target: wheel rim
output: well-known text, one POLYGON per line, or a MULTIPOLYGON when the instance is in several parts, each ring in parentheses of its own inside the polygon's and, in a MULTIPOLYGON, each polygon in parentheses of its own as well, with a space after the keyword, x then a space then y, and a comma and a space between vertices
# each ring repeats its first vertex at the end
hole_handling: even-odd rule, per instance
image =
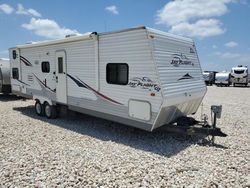
POLYGON ((39 114, 41 114, 42 108, 40 103, 37 103, 36 106, 36 112, 39 114))
POLYGON ((48 105, 46 105, 45 108, 45 112, 47 117, 50 117, 51 115, 51 107, 48 105))

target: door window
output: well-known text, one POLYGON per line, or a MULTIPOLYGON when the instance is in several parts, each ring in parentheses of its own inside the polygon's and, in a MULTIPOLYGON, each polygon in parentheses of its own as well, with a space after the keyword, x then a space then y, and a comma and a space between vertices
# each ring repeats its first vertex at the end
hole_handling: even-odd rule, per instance
POLYGON ((63 57, 58 57, 58 73, 61 74, 63 73, 63 57))

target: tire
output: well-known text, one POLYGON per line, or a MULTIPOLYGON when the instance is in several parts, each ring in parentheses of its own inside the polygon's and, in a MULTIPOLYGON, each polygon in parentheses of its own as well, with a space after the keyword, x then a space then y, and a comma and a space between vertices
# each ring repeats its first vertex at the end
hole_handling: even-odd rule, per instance
POLYGON ((39 116, 43 116, 44 114, 44 107, 40 102, 38 99, 35 104, 35 110, 37 115, 39 116))
POLYGON ((45 116, 49 119, 55 119, 57 117, 57 113, 56 108, 54 105, 50 105, 50 104, 46 102, 44 105, 44 110, 45 116))

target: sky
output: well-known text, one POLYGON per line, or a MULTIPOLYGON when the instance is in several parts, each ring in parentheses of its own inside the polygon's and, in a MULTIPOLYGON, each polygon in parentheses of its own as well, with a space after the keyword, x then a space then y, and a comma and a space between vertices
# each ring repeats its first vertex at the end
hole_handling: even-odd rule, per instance
POLYGON ((96 31, 97 32, 113 31, 142 25, 179 35, 185 36, 191 38, 195 41, 199 57, 203 70, 230 71, 232 66, 243 65, 250 67, 250 0, 177 0, 173 1, 163 0, 86 0, 34 0, 0 0, 0 58, 8 58, 8 49, 17 45, 29 42, 58 39, 72 33, 79 34, 96 31))

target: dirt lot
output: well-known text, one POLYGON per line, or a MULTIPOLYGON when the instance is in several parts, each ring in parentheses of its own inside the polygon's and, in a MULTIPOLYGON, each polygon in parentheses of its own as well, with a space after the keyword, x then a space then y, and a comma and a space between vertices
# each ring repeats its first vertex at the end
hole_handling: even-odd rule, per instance
MULTIPOLYGON (((217 123, 229 137, 216 139, 216 146, 212 147, 205 143, 198 137, 184 138, 162 131, 150 133, 107 121, 83 115, 72 116, 54 120, 48 120, 42 117, 37 117, 33 108, 34 101, 24 101, 12 96, 0 96, 0 187, 29 187, 33 186, 40 187, 65 187, 76 186, 81 187, 85 186, 96 187, 179 187, 183 186, 198 187, 250 187, 250 88, 216 87, 208 87, 208 92, 203 103, 203 111, 210 114, 210 104, 223 104, 223 116, 217 123)), ((200 109, 195 117, 200 118, 200 109)))

